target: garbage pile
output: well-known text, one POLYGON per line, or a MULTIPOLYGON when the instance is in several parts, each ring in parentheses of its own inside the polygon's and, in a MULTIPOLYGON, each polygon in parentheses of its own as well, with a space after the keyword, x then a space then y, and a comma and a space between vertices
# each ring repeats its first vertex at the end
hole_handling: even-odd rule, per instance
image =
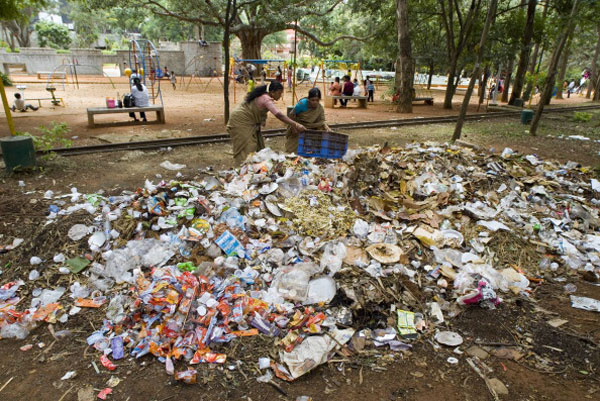
MULTIPOLYGON (((508 297, 526 297, 543 276, 574 269, 596 276, 600 270, 600 244, 598 208, 600 185, 585 168, 571 162, 564 164, 541 160, 534 155, 521 156, 507 148, 499 157, 456 146, 426 143, 396 149, 376 147, 349 150, 342 160, 306 159, 265 149, 251 156, 240 170, 204 171, 197 181, 146 182, 143 188, 117 196, 45 193, 48 200, 67 199, 61 206, 51 205, 48 224, 54 224, 68 214, 88 213, 94 217, 94 225, 76 224, 70 228, 67 241, 85 245, 88 251, 69 259, 59 252, 51 258, 32 257, 28 276, 0 286, 0 336, 23 338, 40 321, 63 324, 86 308, 102 308, 106 315, 103 326, 87 337, 87 343, 101 353, 100 361, 106 369, 114 370, 121 358, 154 355, 177 380, 192 384, 197 378, 196 363, 228 364, 228 346, 249 336, 270 336, 280 360, 256 355, 264 375, 257 379, 270 382, 273 374, 289 382, 327 361, 334 351, 348 356, 367 347, 382 347, 393 352, 408 351, 415 339, 426 336, 448 347, 462 344, 460 334, 445 329, 446 322, 468 307, 496 308, 508 297), (512 238, 521 247, 532 247, 540 256, 539 263, 522 265, 511 255, 500 255, 493 245, 500 239, 512 238), (46 288, 41 278, 58 274, 73 274, 71 287, 46 288), (29 308, 19 294, 23 286, 32 288, 29 308)), ((20 245, 18 241, 6 247, 8 253, 20 245)))

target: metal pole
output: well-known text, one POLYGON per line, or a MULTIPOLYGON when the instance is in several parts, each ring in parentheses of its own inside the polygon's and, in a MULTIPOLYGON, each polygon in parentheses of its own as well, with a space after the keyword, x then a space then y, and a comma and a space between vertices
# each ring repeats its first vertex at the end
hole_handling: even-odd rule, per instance
POLYGON ((5 91, 5 88, 1 78, 0 79, 0 94, 6 115, 7 120, 9 129, 10 135, 15 136, 16 134, 12 117, 5 91))
POLYGON ((296 95, 295 91, 296 89, 296 64, 297 42, 297 19, 295 23, 294 34, 294 48, 293 69, 293 74, 292 95, 292 105, 296 104, 295 103, 296 95))

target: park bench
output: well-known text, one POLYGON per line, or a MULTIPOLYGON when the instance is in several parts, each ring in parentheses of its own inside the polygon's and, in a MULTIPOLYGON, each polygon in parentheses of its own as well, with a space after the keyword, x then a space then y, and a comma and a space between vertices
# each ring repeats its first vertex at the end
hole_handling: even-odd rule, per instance
POLYGON ((326 96, 324 100, 325 106, 325 107, 330 108, 334 108, 334 100, 344 99, 351 100, 358 100, 358 107, 361 108, 367 108, 367 102, 368 96, 349 96, 341 95, 339 96, 326 96))
MULTIPOLYGON (((155 111, 157 117, 156 122, 161 124, 165 123, 164 107, 156 105, 156 106, 141 107, 119 108, 111 108, 103 107, 89 108, 87 109, 88 121, 88 127, 94 127, 98 125, 94 121, 94 115, 101 114, 115 114, 120 113, 143 112, 150 112, 155 111)), ((114 123, 106 123, 109 124, 116 124, 114 123)))
POLYGON ((428 105, 432 105, 434 104, 434 100, 433 97, 417 97, 413 99, 413 102, 419 101, 423 101, 428 105))

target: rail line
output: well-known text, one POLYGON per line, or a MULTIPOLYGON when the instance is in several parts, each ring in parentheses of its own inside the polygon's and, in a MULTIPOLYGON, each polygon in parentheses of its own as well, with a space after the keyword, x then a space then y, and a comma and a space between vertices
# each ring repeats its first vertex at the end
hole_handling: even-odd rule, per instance
MULTIPOLYGON (((94 153, 121 151, 158 149, 169 147, 198 145, 228 142, 230 138, 226 132, 221 134, 185 137, 123 143, 105 144, 66 148, 56 148, 51 151, 64 156, 70 156, 94 153)), ((387 120, 334 124, 329 124, 332 129, 358 129, 416 125, 420 125, 456 122, 458 116, 442 116, 440 117, 433 117, 387 120)), ((466 116, 467 121, 494 118, 520 117, 520 110, 507 111, 472 114, 466 116)), ((596 105, 568 107, 545 108, 544 113, 567 112, 589 110, 600 108, 600 104, 596 105)), ((276 129, 264 130, 263 135, 266 139, 285 135, 285 129, 276 129)))

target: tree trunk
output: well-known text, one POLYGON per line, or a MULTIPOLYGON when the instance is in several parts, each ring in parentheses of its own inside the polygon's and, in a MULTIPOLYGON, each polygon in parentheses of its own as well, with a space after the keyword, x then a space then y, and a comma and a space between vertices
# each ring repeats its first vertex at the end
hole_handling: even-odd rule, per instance
MULTIPOLYGON (((527 72, 530 74, 534 74, 539 52, 540 43, 539 41, 535 43, 533 54, 529 63, 529 67, 527 72)), ((528 84, 522 97, 524 101, 527 101, 531 95, 531 92, 533 88, 532 83, 528 83, 528 84)), ((545 25, 548 8, 548 3, 550 2, 545 2, 542 14, 542 18, 543 26, 545 25)))
POLYGON ((501 102, 505 102, 504 103, 508 102, 508 95, 510 87, 513 70, 514 62, 514 58, 510 58, 508 64, 506 78, 504 84, 503 92, 501 98, 501 102))
POLYGON ((264 35, 260 30, 256 29, 257 30, 245 30, 238 33, 236 35, 239 39, 241 43, 242 51, 242 58, 247 60, 250 59, 261 59, 261 46, 264 35))
POLYGON ((496 12, 498 0, 491 0, 488 11, 484 27, 482 32, 480 41, 478 47, 477 56, 474 68, 460 111, 452 139, 453 142, 460 139, 463 125, 476 79, 480 73, 480 64, 483 57, 485 42, 486 42, 488 33, 496 12))
MULTIPOLYGON (((225 71, 224 72, 224 91, 223 95, 224 99, 224 124, 227 125, 230 113, 229 93, 230 69, 230 24, 226 23, 224 29, 223 38, 225 71)), ((228 0, 227 2, 225 20, 229 21, 233 20, 232 14, 235 17, 236 7, 236 0, 228 0)), ((203 41, 204 37, 202 37, 203 41)))
POLYGON ((411 45, 409 28, 408 5, 408 0, 396 0, 397 12, 396 18, 398 35, 398 57, 396 63, 396 83, 399 95, 397 107, 397 111, 403 113, 412 113, 412 108, 414 73, 414 61, 412 57, 411 45))
POLYGON ((448 109, 452 109, 452 98, 453 98, 456 86, 455 85, 455 78, 458 59, 458 55, 452 54, 451 59, 450 65, 448 73, 447 88, 445 94, 445 96, 443 108, 448 109))
POLYGON ((513 105, 516 98, 519 98, 523 89, 524 81, 529 59, 529 55, 531 50, 531 42, 533 37, 534 29, 535 13, 537 0, 529 0, 528 4, 526 21, 523 35, 521 39, 521 49, 519 57, 519 62, 516 73, 512 92, 510 97, 509 104, 513 105))
POLYGON ((598 80, 599 75, 598 72, 598 57, 600 53, 600 22, 597 26, 598 39, 596 43, 594 54, 592 62, 592 67, 590 79, 588 83, 586 98, 590 100, 592 90, 598 80))
POLYGON ((571 37, 569 36, 562 55, 558 74, 558 78, 556 99, 563 99, 563 84, 566 73, 567 68, 570 49, 571 41, 571 37))
MULTIPOLYGON (((429 90, 431 89, 432 77, 434 70, 434 63, 432 60, 429 65, 429 75, 428 79, 427 88, 429 90)), ((600 39, 599 42, 600 44, 600 39)))
POLYGON ((594 91, 593 101, 599 101, 600 99, 600 76, 596 81, 596 83, 594 91))
POLYGON ((541 117, 546 101, 550 99, 555 82, 557 72, 557 68, 560 57, 570 32, 574 24, 578 5, 578 0, 574 0, 571 12, 564 29, 563 29, 558 41, 557 45, 553 52, 548 70, 546 83, 539 103, 531 125, 530 132, 532 136, 536 135, 541 117))
POLYGON ((490 74, 490 72, 489 65, 486 65, 483 75, 482 79, 480 81, 478 90, 479 94, 479 100, 477 110, 478 112, 481 105, 485 100, 487 82, 489 78, 490 74))

